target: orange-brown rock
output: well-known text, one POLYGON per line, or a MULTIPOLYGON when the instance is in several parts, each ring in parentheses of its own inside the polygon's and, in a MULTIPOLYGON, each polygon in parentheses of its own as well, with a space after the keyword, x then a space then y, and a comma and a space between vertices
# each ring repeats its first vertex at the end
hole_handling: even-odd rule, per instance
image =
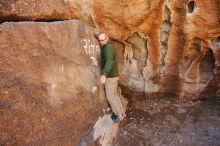
POLYGON ((70 19, 71 15, 68 3, 66 1, 62 0, 57 0, 55 1, 51 0, 47 1, 43 0, 34 1, 24 0, 2 0, 0 3, 0 16, 2 21, 15 21, 34 20, 42 20, 46 21, 53 20, 61 20, 70 19))
POLYGON ((113 38, 115 47, 125 54, 119 55, 121 74, 121 83, 128 86, 133 90, 141 92, 145 92, 146 96, 176 96, 191 99, 196 99, 206 97, 219 97, 220 86, 217 80, 219 75, 218 68, 219 56, 219 52, 217 48, 219 48, 220 24, 220 9, 219 0, 204 1, 200 0, 182 1, 157 0, 151 1, 147 0, 125 1, 118 3, 118 1, 106 1, 94 0, 94 13, 100 30, 105 31, 113 38), (119 45, 118 41, 122 41, 123 45, 119 45))
POLYGON ((120 65, 121 79, 121 84, 128 86, 136 91, 145 92, 147 96, 176 96, 185 98, 194 99, 210 96, 219 96, 219 85, 216 81, 219 74, 217 70, 219 62, 219 51, 213 46, 218 46, 220 33, 220 4, 219 0, 212 0, 208 1, 198 0, 184 0, 180 1, 176 0, 124 0, 121 2, 114 0, 109 1, 105 0, 95 0, 91 1, 85 0, 81 1, 71 0, 55 0, 51 6, 49 2, 39 1, 31 2, 26 0, 8 1, 4 0, 0 2, 0 18, 3 20, 13 20, 10 18, 19 18, 20 21, 25 20, 59 20, 76 18, 81 20, 88 24, 108 33, 112 39, 118 53, 120 65), (212 87, 217 89, 210 90, 212 87))
POLYGON ((95 25, 92 11, 92 1, 88 0, 80 0, 82 1, 74 0, 37 0, 33 1, 27 0, 1 0, 0 3, 0 22, 11 21, 31 21, 29 20, 36 21, 58 21, 70 19, 80 19, 87 23, 88 25, 93 26, 95 25))
POLYGON ((211 97, 220 97, 220 0, 214 0, 125 0, 121 1, 111 0, 80 0, 40 0, 36 1, 24 0, 0 0, 0 22, 15 21, 61 21, 52 23, 28 22, 6 23, 0 24, 0 114, 0 145, 73 145, 91 143, 99 138, 103 145, 110 142, 112 137, 109 127, 105 125, 104 130, 100 128, 111 117, 107 114, 101 118, 99 116, 103 115, 102 110, 108 107, 104 99, 103 90, 99 86, 97 79, 99 75, 99 46, 93 35, 94 29, 85 26, 89 25, 108 33, 117 52, 120 72, 120 84, 129 90, 144 93, 147 97, 160 96, 177 97, 191 99, 195 99, 211 97), (67 19, 80 19, 87 24, 83 24, 79 21, 62 21, 67 19))
POLYGON ((93 127, 100 116, 103 116, 103 109, 107 109, 108 106, 103 94, 103 91, 98 82, 99 73, 100 71, 98 61, 100 52, 97 41, 93 35, 93 29, 89 28, 79 21, 65 21, 61 22, 53 22, 49 23, 43 22, 25 22, 13 23, 15 22, 4 23, 0 25, 0 82, 0 145, 75 145, 79 144, 81 139, 86 136, 90 138, 88 142, 93 142, 93 127))

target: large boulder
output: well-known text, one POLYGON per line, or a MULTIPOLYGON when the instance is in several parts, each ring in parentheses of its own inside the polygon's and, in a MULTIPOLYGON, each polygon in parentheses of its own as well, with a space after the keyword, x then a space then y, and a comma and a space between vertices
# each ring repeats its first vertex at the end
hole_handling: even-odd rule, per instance
POLYGON ((100 53, 100 49, 97 41, 94 36, 94 29, 88 27, 78 20, 54 22, 49 23, 43 22, 34 22, 4 23, 0 25, 0 85, 0 145, 72 145, 94 143, 95 140, 104 145, 111 142, 116 132, 117 127, 110 118, 107 102, 104 95, 103 86, 99 84, 98 80, 100 69, 99 63, 100 53))
POLYGON ((220 29, 220 4, 219 0, 202 1, 203 0, 171 0, 137 0, 133 1, 129 0, 124 0, 120 2, 116 0, 92 0, 94 1, 84 0, 80 1, 74 0, 63 0, 45 1, 41 0, 37 1, 19 0, 14 1, 10 0, 2 0, 0 3, 0 19, 3 21, 21 21, 25 20, 48 21, 60 20, 76 18, 85 22, 85 23, 109 34, 112 39, 117 51, 120 69, 121 77, 120 83, 133 90, 145 93, 146 96, 174 96, 191 99, 196 99, 211 96, 219 96, 219 86, 216 81, 219 74, 217 67, 219 60, 219 52, 215 46, 219 43, 220 29), (213 86, 216 90, 210 90, 213 86))
POLYGON ((1 0, 0 3, 0 22, 11 21, 47 21, 45 22, 52 21, 59 21, 72 19, 77 18, 83 20, 86 24, 91 26, 95 26, 94 19, 92 11, 92 1, 88 0, 80 0, 82 1, 74 0, 31 0, 33 1, 27 0, 1 0))
POLYGON ((34 20, 42 20, 46 21, 70 19, 71 17, 71 13, 70 8, 67 2, 68 1, 60 0, 46 0, 48 1, 42 0, 35 1, 23 0, 2 0, 0 3, 0 16, 1 20, 8 21, 15 21, 34 20))

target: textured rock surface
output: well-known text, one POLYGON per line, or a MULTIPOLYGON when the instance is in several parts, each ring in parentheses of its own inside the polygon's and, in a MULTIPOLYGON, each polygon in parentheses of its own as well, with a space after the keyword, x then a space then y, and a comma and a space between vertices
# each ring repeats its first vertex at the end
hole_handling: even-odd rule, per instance
POLYGON ((145 92, 146 96, 176 96, 191 99, 196 99, 211 96, 220 97, 219 91, 220 87, 218 81, 219 73, 218 69, 219 55, 220 18, 220 9, 219 0, 204 1, 200 0, 189 1, 187 0, 180 1, 158 0, 151 1, 147 0, 125 1, 118 3, 118 1, 104 1, 94 0, 94 13, 100 29, 109 33, 114 40, 115 47, 124 54, 118 56, 121 63, 121 83, 129 86, 132 90, 145 92), (122 43, 120 46, 120 40, 122 43))
POLYGON ((80 0, 82 1, 74 0, 31 0, 33 1, 27 0, 1 0, 0 3, 0 21, 4 22, 5 21, 22 21, 26 20, 45 21, 55 21, 71 19, 75 18, 79 18, 85 22, 89 25, 94 26, 94 20, 92 10, 92 1, 88 0, 80 0))
POLYGON ((85 0, 81 1, 73 0, 37 1, 18 0, 16 1, 9 0, 9 1, 4 0, 0 2, 0 18, 3 20, 20 20, 44 20, 46 21, 76 18, 80 19, 89 25, 94 26, 103 31, 107 32, 114 41, 114 45, 116 46, 119 58, 121 75, 121 84, 128 86, 133 90, 146 93, 146 96, 176 96, 185 98, 194 99, 210 96, 219 96, 219 84, 217 80, 219 75, 218 69, 219 59, 219 53, 218 48, 220 32, 220 0, 214 0, 207 1, 199 0, 184 0, 180 1, 176 0, 134 0, 136 1, 124 0, 121 2, 114 0, 109 1, 105 0, 95 0, 91 1, 85 0))
POLYGON ((112 139, 117 128, 110 118, 107 112, 103 113, 103 110, 107 110, 108 106, 104 96, 103 87, 98 83, 99 71, 100 73, 98 61, 100 50, 96 40, 93 35, 93 29, 86 27, 81 21, 64 21, 62 22, 45 23, 35 22, 4 23, 0 25, 0 80, 0 114, 1 118, 0 123, 0 145, 75 145, 79 144, 81 138, 81 143, 91 143, 96 139, 101 138, 103 143, 109 143, 112 139), (106 136, 106 127, 109 127, 107 132, 109 137, 106 136), (105 128, 103 126, 103 119, 105 119, 105 128))
MULTIPOLYGON (((214 0, 134 0, 124 0, 120 2, 115 0, 79 0, 0 0, 0 22, 13 21, 62 21, 68 19, 79 19, 89 25, 106 32, 110 35, 117 52, 120 70, 120 82, 123 86, 127 95, 134 94, 130 91, 140 92, 149 97, 158 96, 168 98, 175 96, 183 98, 194 99, 209 97, 220 97, 220 0, 214 0)), ((77 21, 66 21, 62 22, 46 23, 32 22, 4 23, 0 25, 0 117, 0 145, 78 145, 92 144, 95 140, 104 145, 109 145, 117 130, 106 111, 108 106, 103 95, 103 91, 97 81, 99 75, 98 62, 99 47, 93 35, 94 30, 77 21), (105 115, 101 112, 105 109, 105 115)))
POLYGON ((139 96, 137 97, 133 97, 128 107, 127 116, 128 114, 127 124, 120 128, 119 133, 113 145, 114 146, 149 146, 147 145, 156 146, 190 146, 194 145, 197 146, 220 146, 220 141, 219 137, 220 133, 220 101, 215 101, 212 99, 201 101, 192 101, 181 99, 168 99, 164 98, 158 99, 147 99, 139 96))
POLYGON ((68 1, 60 0, 54 0, 56 1, 51 0, 47 1, 43 0, 34 1, 24 0, 2 0, 0 3, 0 15, 2 20, 7 21, 13 21, 18 20, 16 21, 27 20, 57 20, 70 19, 71 17, 71 13, 70 8, 67 2, 68 1))

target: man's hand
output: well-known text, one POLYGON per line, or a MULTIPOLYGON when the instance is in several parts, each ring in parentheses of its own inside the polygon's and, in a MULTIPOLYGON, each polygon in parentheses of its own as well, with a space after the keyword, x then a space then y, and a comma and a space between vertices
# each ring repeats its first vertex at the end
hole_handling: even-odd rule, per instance
POLYGON ((106 77, 105 75, 101 75, 100 80, 100 81, 103 85, 104 83, 105 85, 106 77))

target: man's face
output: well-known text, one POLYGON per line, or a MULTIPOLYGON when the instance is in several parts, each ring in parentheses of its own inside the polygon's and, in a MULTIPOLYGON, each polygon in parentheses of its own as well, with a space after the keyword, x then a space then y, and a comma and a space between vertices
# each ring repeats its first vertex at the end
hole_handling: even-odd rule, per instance
POLYGON ((101 46, 103 46, 107 44, 108 42, 108 38, 105 34, 101 34, 98 38, 98 40, 101 46))

